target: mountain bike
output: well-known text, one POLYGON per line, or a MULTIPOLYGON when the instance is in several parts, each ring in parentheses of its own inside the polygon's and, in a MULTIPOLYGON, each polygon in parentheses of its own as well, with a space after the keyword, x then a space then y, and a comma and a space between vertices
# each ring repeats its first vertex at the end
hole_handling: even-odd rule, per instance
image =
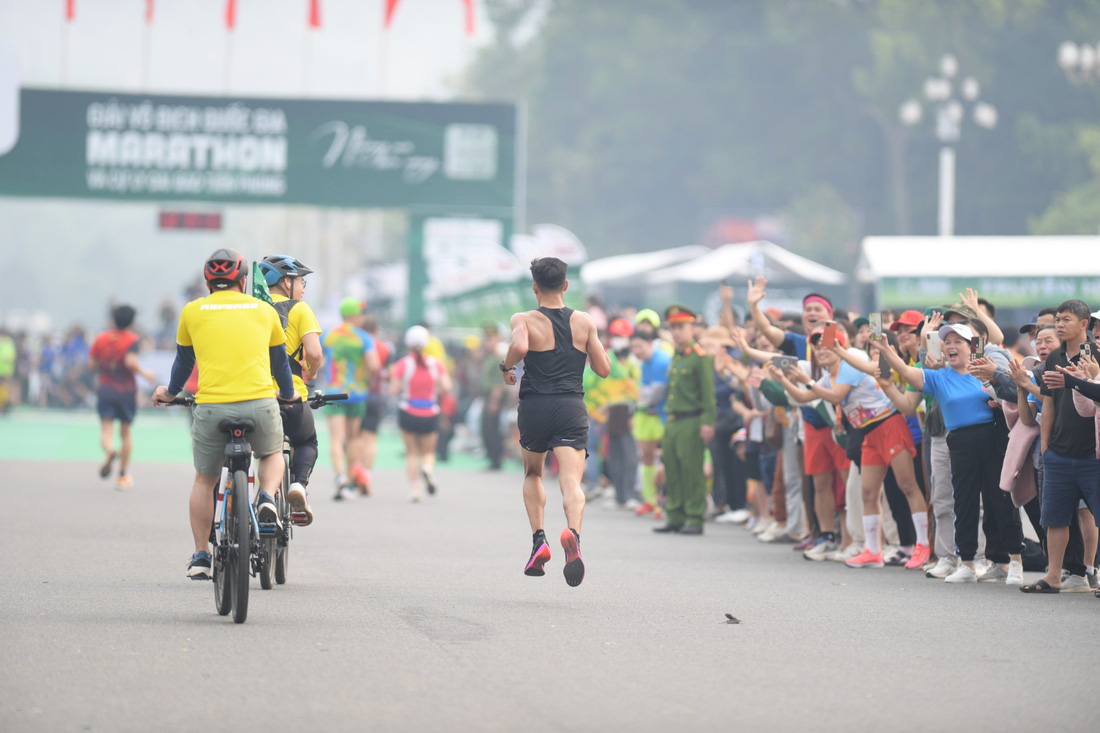
MULTIPOLYGON (((259 574, 261 589, 270 590, 274 584, 286 584, 289 562, 289 543, 293 536, 293 526, 306 524, 306 515, 293 512, 287 497, 290 487, 296 479, 293 473, 293 448, 284 435, 283 447, 284 471, 282 487, 275 499, 276 507, 282 527, 272 535, 261 535, 261 561, 259 574)), ((349 397, 346 393, 323 394, 316 391, 306 402, 310 408, 315 410, 333 402, 345 400, 349 397)))
MULTIPOLYGON (((253 420, 228 418, 219 421, 218 430, 231 438, 225 448, 225 462, 215 488, 215 512, 210 541, 212 546, 212 576, 217 614, 225 616, 231 612, 235 623, 244 623, 248 610, 249 575, 258 573, 266 562, 261 538, 274 538, 278 533, 277 522, 260 523, 251 500, 251 489, 256 480, 251 446, 246 437, 255 427, 253 420)), ((167 404, 193 406, 194 397, 178 397, 167 404)))

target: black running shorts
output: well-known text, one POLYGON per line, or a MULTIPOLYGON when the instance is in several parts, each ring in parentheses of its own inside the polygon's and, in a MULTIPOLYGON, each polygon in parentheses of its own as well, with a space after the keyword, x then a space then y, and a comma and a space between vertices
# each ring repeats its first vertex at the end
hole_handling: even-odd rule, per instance
POLYGON ((136 412, 136 391, 124 391, 108 386, 99 386, 97 390, 97 411, 101 419, 108 420, 116 420, 127 424, 133 422, 136 412))
POLYGON ((439 415, 427 416, 417 416, 411 415, 403 410, 398 410, 398 425, 400 430, 417 435, 425 435, 436 433, 438 430, 439 415))
POLYGON ((383 415, 382 410, 383 406, 382 401, 384 398, 380 395, 375 395, 371 394, 368 398, 366 405, 366 410, 361 422, 361 428, 366 431, 376 433, 378 432, 380 423, 383 415))
POLYGON ((588 439, 588 414, 581 395, 529 395, 520 400, 518 414, 518 426, 520 434, 520 445, 525 450, 536 453, 543 453, 560 446, 586 450, 588 439))

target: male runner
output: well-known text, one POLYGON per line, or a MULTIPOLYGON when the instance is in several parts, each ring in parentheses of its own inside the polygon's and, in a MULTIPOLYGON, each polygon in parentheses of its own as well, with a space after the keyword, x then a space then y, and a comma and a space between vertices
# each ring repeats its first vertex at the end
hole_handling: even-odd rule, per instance
POLYGON ((598 337, 596 326, 587 314, 564 307, 563 295, 568 286, 566 263, 554 256, 532 260, 533 289, 539 306, 537 310, 517 313, 511 317, 512 341, 503 361, 499 365, 505 383, 513 385, 517 383, 516 363, 524 361, 524 374, 520 384, 518 424, 525 472, 524 501, 533 535, 533 550, 524 572, 530 576, 544 576, 543 566, 551 557, 543 528, 545 500, 543 473, 547 451, 552 449, 559 465, 559 479, 567 525, 560 538, 567 559, 563 572, 569 586, 578 586, 584 578, 584 565, 578 548, 585 499, 581 487, 587 443, 587 414, 583 399, 582 377, 587 357, 597 375, 606 378, 610 371, 610 360, 598 337))
POLYGON ((279 399, 289 402, 298 401, 285 349, 285 336, 277 313, 267 304, 244 293, 249 265, 240 252, 224 248, 216 250, 204 263, 204 278, 211 294, 188 303, 181 312, 177 335, 177 352, 168 386, 157 386, 152 398, 155 405, 166 404, 182 391, 195 363, 199 368, 199 382, 192 422, 193 456, 196 472, 188 508, 195 547, 186 576, 198 580, 211 578, 211 561, 208 545, 215 510, 214 489, 218 481, 229 436, 217 429, 222 419, 253 419, 255 427, 248 440, 259 459, 258 476, 259 484, 258 521, 279 523, 273 495, 278 489, 284 469, 282 455, 283 431, 271 378, 277 379, 279 399))
POLYGON ((293 469, 295 481, 288 489, 287 497, 295 515, 305 515, 304 522, 296 519, 294 523, 306 526, 313 522, 313 514, 307 499, 307 486, 318 455, 318 439, 312 410, 304 402, 309 397, 306 382, 312 382, 325 362, 319 336, 321 329, 311 308, 303 300, 306 283, 305 276, 313 272, 297 259, 287 255, 268 255, 259 265, 270 291, 271 297, 286 336, 286 349, 296 391, 303 401, 280 406, 284 433, 294 450, 293 469))
POLYGON ((88 368, 99 371, 97 391, 97 409, 101 422, 100 439, 105 458, 99 472, 101 479, 110 476, 114 460, 118 458, 120 466, 115 488, 124 490, 132 486, 133 479, 127 472, 132 448, 131 425, 135 417, 137 385, 134 375, 139 374, 151 384, 156 378, 153 373, 141 367, 137 359, 140 337, 131 328, 135 315, 134 307, 119 304, 111 313, 114 328, 103 332, 96 337, 89 353, 88 368), (119 451, 114 450, 114 424, 118 421, 121 444, 119 451))
POLYGON ((363 464, 363 446, 360 436, 362 422, 365 415, 370 377, 380 368, 373 338, 359 327, 363 309, 362 302, 348 296, 339 303, 342 323, 324 335, 323 346, 330 366, 327 380, 329 387, 348 394, 348 400, 331 407, 328 415, 331 459, 336 476, 334 500, 341 500, 349 478, 363 496, 369 494, 370 478, 363 464))

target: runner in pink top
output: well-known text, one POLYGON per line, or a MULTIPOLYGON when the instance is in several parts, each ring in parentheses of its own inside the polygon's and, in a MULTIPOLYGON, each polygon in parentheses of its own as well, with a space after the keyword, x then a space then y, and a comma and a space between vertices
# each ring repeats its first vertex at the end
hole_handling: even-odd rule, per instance
POLYGON ((435 495, 436 487, 433 475, 440 409, 439 400, 441 394, 450 392, 452 388, 451 380, 444 365, 436 359, 423 353, 429 339, 428 331, 421 326, 412 326, 404 335, 409 354, 398 361, 391 369, 391 391, 399 400, 398 423, 406 448, 406 466, 411 498, 414 502, 419 501, 421 494, 421 484, 418 478, 422 476, 429 495, 435 495))

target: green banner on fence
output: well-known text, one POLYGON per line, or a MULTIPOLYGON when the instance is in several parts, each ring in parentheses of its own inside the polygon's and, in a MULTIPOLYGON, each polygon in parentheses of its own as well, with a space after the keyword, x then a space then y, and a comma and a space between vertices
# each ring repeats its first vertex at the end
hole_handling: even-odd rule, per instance
POLYGON ((1054 306, 1068 299, 1081 299, 1093 307, 1100 302, 1100 278, 1088 277, 938 277, 882 278, 879 287, 880 306, 900 308, 918 308, 959 302, 959 295, 969 286, 1000 307, 1038 307, 1054 306))
POLYGON ((514 202, 516 106, 508 104, 370 102, 141 95, 25 89, 21 91, 18 137, 14 147, 0 158, 0 195, 155 201, 181 200, 230 203, 293 204, 359 208, 421 206, 511 210, 514 202))

